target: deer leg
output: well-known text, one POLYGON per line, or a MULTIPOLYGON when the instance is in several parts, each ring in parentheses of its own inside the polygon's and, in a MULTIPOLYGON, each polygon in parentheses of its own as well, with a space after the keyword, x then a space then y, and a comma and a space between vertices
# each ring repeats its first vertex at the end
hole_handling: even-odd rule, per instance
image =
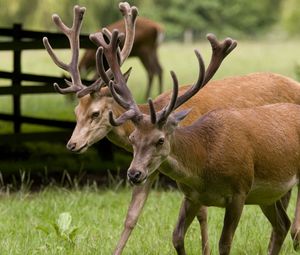
POLYGON ((148 71, 147 70, 148 74, 148 81, 147 88, 145 96, 145 100, 149 98, 150 96, 150 95, 152 88, 153 78, 154 76, 152 72, 148 71))
POLYGON ((269 243, 268 250, 268 254, 270 255, 274 255, 279 254, 279 252, 290 227, 290 221, 282 204, 281 200, 278 200, 278 201, 271 205, 265 206, 260 206, 264 214, 270 222, 271 223, 273 228, 272 233, 271 243, 269 243))
POLYGON ((291 234, 293 241, 293 245, 295 250, 298 250, 300 246, 300 186, 298 186, 297 200, 296 204, 295 213, 295 217, 292 224, 291 230, 291 234))
POLYGON ((163 91, 163 86, 162 77, 163 71, 158 59, 157 52, 154 52, 153 55, 153 66, 155 71, 156 72, 154 73, 158 75, 159 87, 159 93, 160 95, 163 91))
POLYGON ((145 99, 149 99, 147 98, 149 97, 151 92, 153 79, 154 75, 153 65, 151 62, 151 57, 147 49, 145 49, 141 51, 139 55, 140 57, 140 59, 147 73, 148 78, 148 82, 145 97, 145 99))
POLYGON ((234 234, 241 216, 245 201, 245 195, 239 194, 233 196, 231 200, 226 206, 224 221, 221 237, 219 243, 219 251, 220 255, 226 255, 230 253, 231 245, 234 234))
POLYGON ((173 243, 174 247, 176 250, 178 255, 186 255, 185 249, 184 246, 184 239, 186 232, 196 215, 199 210, 200 205, 196 204, 189 200, 185 197, 182 203, 177 223, 175 228, 173 232, 173 243))
MULTIPOLYGON (((291 190, 285 194, 280 200, 285 211, 286 211, 287 208, 290 200, 291 194, 291 190)), ((275 232, 273 230, 271 236, 269 243, 270 244, 272 244, 274 241, 275 236, 275 232)), ((268 251, 270 248, 269 246, 268 251)))
POLYGON ((201 206, 197 214, 197 218, 200 224, 201 237, 202 245, 202 254, 204 255, 208 255, 210 254, 210 250, 208 238, 208 233, 207 216, 207 207, 203 206, 201 206))
POLYGON ((124 224, 124 228, 116 248, 113 254, 116 255, 120 255, 122 252, 131 233, 135 226, 137 222, 141 212, 149 194, 151 187, 159 172, 155 171, 151 176, 149 176, 146 182, 143 186, 135 186, 133 189, 132 197, 124 224))

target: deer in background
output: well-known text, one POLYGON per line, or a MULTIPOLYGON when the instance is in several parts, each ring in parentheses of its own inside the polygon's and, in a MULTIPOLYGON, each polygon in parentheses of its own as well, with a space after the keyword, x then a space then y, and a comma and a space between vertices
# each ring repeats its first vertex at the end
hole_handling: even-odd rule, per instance
MULTIPOLYGON (((193 107, 193 111, 181 122, 182 126, 190 125, 200 116, 211 110, 218 108, 223 108, 234 107, 238 108, 269 104, 279 102, 289 102, 300 103, 300 87, 299 83, 281 75, 269 73, 257 73, 247 75, 231 77, 221 80, 211 81, 198 93, 180 107, 180 109, 185 109, 193 107)), ((108 110, 112 110, 116 117, 120 116, 124 111, 113 99, 107 87, 103 86, 97 88, 98 84, 92 88, 84 86, 81 82, 73 81, 67 83, 70 87, 63 89, 55 85, 59 93, 76 93, 78 98, 79 102, 75 109, 77 123, 72 135, 68 143, 67 148, 73 152, 82 153, 95 143, 106 136, 111 141, 117 145, 122 147, 129 151, 133 150, 128 138, 134 129, 134 125, 129 121, 120 126, 115 127, 110 124, 108 117, 108 110)), ((133 187, 132 197, 124 225, 124 229, 114 254, 121 254, 130 235, 136 224, 151 189, 153 183, 158 175, 158 170, 146 179, 144 185, 133 187)), ((205 208, 197 218, 201 221, 202 235, 202 240, 205 254, 209 254, 207 242, 206 219, 205 208)), ((168 101, 170 97, 170 92, 165 92, 156 98, 153 103, 156 109, 161 109, 168 101)), ((224 44, 219 44, 211 35, 210 38, 214 55, 220 55, 224 50, 224 44)), ((298 233, 300 229, 297 219, 299 219, 299 213, 296 213, 292 231, 298 233)), ((149 109, 148 105, 139 105, 140 110, 144 113, 148 113, 149 109)), ((179 89, 179 94, 184 93, 190 86, 181 86, 179 89)), ((74 61, 72 70, 76 71, 76 64, 74 61)), ((299 242, 299 236, 295 242, 296 247, 299 242)), ((48 51, 52 57, 52 50, 48 51)), ((130 33, 135 31, 129 28, 130 33)), ((123 50, 130 47, 127 45, 123 50)))
MULTIPOLYGON (((291 224, 281 199, 289 197, 291 188, 299 183, 300 165, 300 105, 284 103, 243 109, 220 109, 211 111, 201 117, 190 126, 179 127, 179 123, 193 110, 187 109, 175 112, 178 108, 196 94, 206 83, 206 74, 203 60, 199 52, 195 51, 199 62, 200 70, 197 82, 178 97, 179 86, 175 73, 171 72, 173 83, 173 91, 170 101, 161 110, 157 111, 151 99, 148 100, 150 112, 146 114, 141 111, 132 96, 117 60, 116 46, 107 47, 103 39, 100 55, 104 54, 113 73, 114 79, 110 81, 104 71, 100 72, 104 81, 109 84, 110 92, 117 103, 125 109, 124 113, 116 118, 111 110, 108 117, 112 126, 119 126, 129 120, 134 124, 135 128, 129 138, 133 148, 133 158, 127 173, 129 179, 133 185, 140 185, 159 168, 161 172, 176 181, 184 196, 177 223, 173 233, 173 243, 178 255, 185 255, 184 238, 188 228, 202 206, 215 206, 225 208, 224 222, 221 237, 219 243, 219 254, 226 255, 230 253, 232 240, 245 204, 254 204, 259 205, 263 213, 272 225, 272 232, 267 254, 278 255, 291 224)), ((117 40, 112 39, 110 43, 117 44, 117 40)), ((297 240, 297 236, 292 236, 293 240, 297 240)))
MULTIPOLYGON (((159 93, 161 94, 163 90, 163 83, 162 79, 163 71, 158 58, 158 54, 157 50, 162 40, 164 35, 164 31, 161 25, 151 20, 147 19, 143 17, 137 17, 136 23, 135 34, 134 42, 129 57, 138 57, 142 63, 147 73, 148 77, 147 87, 145 95, 146 100, 150 95, 154 76, 157 75, 159 84, 159 93)), ((96 70, 96 63, 95 59, 96 49, 87 49, 84 53, 79 63, 79 70, 81 74, 87 74, 91 71, 96 70)), ((115 29, 125 34, 125 25, 123 19, 108 26, 107 25, 107 29, 112 32, 115 29)), ((122 40, 122 48, 124 42, 122 40)))

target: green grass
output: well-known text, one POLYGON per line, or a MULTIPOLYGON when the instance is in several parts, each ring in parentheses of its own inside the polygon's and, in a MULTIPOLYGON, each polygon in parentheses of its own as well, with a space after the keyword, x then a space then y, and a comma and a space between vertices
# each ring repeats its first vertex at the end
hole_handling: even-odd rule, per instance
MULTIPOLYGON (((16 193, 12 194, 2 193, 0 207, 0 245, 1 255, 30 254, 104 254, 111 254, 116 244, 121 232, 131 194, 131 188, 122 188, 116 191, 108 190, 99 190, 95 185, 78 190, 69 190, 53 187, 37 193, 16 193), (63 238, 55 232, 54 226, 59 216, 62 212, 68 212, 72 217, 71 227, 78 227, 72 243, 63 238)), ((151 193, 144 211, 125 249, 124 254, 145 254, 154 255, 175 254, 171 240, 173 227, 176 221, 182 195, 177 191, 170 191, 164 192, 156 190, 151 193)), ((237 255, 250 254, 266 254, 271 227, 257 206, 246 206, 234 238, 231 254, 237 255)), ((217 254, 217 247, 223 220, 223 209, 209 208, 209 234, 213 254, 217 254)), ((199 224, 194 220, 187 234, 186 241, 186 249, 188 254, 200 254, 199 224)), ((296 254, 293 250, 290 236, 288 235, 284 243, 281 254, 291 255, 296 254)), ((293 215, 293 209, 295 205, 294 195, 289 210, 289 215, 293 215)))
MULTIPOLYGON (((123 189, 116 192, 99 190, 95 187, 72 191, 54 187, 48 188, 41 192, 29 194, 17 193, 8 195, 2 192, 0 206, 0 254, 111 254, 119 237, 130 198, 130 189, 123 189), (70 243, 56 234, 53 226, 61 212, 70 212, 73 218, 73 225, 79 227, 75 240, 75 244, 70 243), (46 232, 38 229, 45 228, 46 232)), ((124 254, 175 254, 171 242, 172 230, 176 220, 182 196, 179 192, 165 192, 155 191, 150 198, 141 219, 131 237, 124 254)), ((226 59, 216 76, 218 79, 226 76, 243 74, 260 71, 269 71, 283 74, 295 78, 294 67, 300 56, 299 49, 300 41, 263 41, 259 42, 239 42, 238 48, 226 59)), ((203 52, 207 64, 210 53, 208 43, 201 42, 193 45, 183 45, 176 43, 166 43, 161 47, 159 52, 164 71, 164 79, 165 89, 171 88, 171 80, 168 74, 169 70, 174 70, 177 74, 181 84, 191 83, 196 79, 198 70, 196 60, 192 49, 197 48, 203 52)), ((266 254, 266 250, 270 232, 270 226, 257 207, 250 206, 245 208, 243 215, 234 240, 232 254, 266 254)), ((74 119, 73 112, 74 104, 67 102, 63 96, 55 94, 46 96, 42 95, 26 96, 22 97, 22 110, 25 115, 63 119, 74 119)), ((44 51, 30 52, 23 53, 24 72, 62 75, 61 71, 54 65, 44 51)), ((129 83, 135 97, 140 103, 144 94, 146 80, 145 72, 137 59, 129 59, 124 66, 124 70, 130 66, 134 67, 129 83)), ((217 246, 222 224, 223 210, 212 208, 209 212, 210 240, 214 255, 217 254, 217 246)), ((198 226, 194 221, 187 235, 186 245, 188 254, 200 254, 200 246, 198 226)), ((0 70, 10 70, 12 65, 10 53, 0 51, 0 70)), ((0 101, 0 112, 11 112, 12 108, 10 96, 1 96, 0 101)), ((281 254, 295 254, 292 249, 292 243, 288 235, 281 254)), ((12 126, 5 122, 0 122, 0 133, 11 132, 12 126)), ((46 128, 23 125, 23 131, 41 130, 46 128)), ((289 215, 293 216, 294 201, 292 201, 289 211, 289 215)), ((0 85, 7 85, 8 81, 0 80, 0 85)))

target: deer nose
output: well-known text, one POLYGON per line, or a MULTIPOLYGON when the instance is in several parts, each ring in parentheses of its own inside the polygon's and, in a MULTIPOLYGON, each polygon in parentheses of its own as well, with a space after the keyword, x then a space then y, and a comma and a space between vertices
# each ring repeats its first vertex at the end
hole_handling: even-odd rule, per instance
POLYGON ((142 175, 142 172, 138 170, 134 169, 130 169, 127 174, 128 178, 133 184, 136 184, 140 183, 140 179, 142 175))
POLYGON ((76 147, 76 143, 72 142, 74 143, 70 142, 69 143, 68 142, 66 146, 68 150, 73 151, 74 151, 76 147))

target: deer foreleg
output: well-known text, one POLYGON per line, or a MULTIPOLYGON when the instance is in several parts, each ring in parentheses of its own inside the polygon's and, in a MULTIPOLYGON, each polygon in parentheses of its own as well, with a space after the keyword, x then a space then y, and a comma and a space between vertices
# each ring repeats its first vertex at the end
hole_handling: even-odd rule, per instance
POLYGON ((148 197, 151 187, 159 172, 155 171, 152 175, 148 177, 147 181, 145 182, 143 186, 135 186, 133 189, 132 197, 124 224, 124 228, 116 248, 113 254, 118 255, 122 254, 122 252, 131 233, 135 226, 137 222, 144 205, 148 197))
POLYGON ((186 198, 184 198, 181 207, 177 223, 173 233, 173 243, 174 247, 176 250, 178 255, 186 255, 184 245, 184 238, 187 230, 199 210, 200 205, 194 203, 186 198))
POLYGON ((197 218, 200 224, 201 237, 202 245, 202 254, 205 255, 210 255, 210 250, 208 238, 208 233, 207 214, 207 207, 203 206, 201 206, 197 214, 197 218))
POLYGON ((219 243, 219 251, 220 255, 228 255, 230 252, 231 245, 233 237, 242 213, 243 208, 245 201, 245 195, 241 194, 238 194, 233 196, 231 200, 226 206, 224 221, 221 237, 219 243))

